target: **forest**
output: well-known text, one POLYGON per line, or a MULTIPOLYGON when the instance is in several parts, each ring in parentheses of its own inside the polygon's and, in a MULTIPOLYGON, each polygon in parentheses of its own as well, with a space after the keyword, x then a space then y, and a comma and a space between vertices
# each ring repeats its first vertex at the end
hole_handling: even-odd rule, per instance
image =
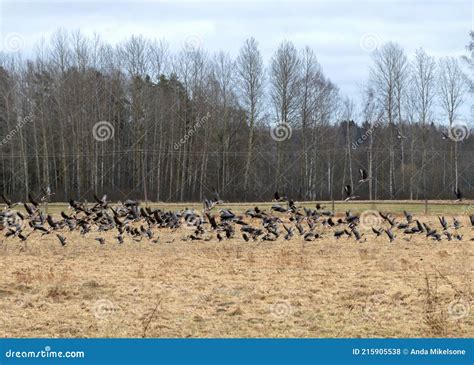
POLYGON ((94 193, 108 195, 109 200, 142 199, 167 202, 196 201, 217 195, 225 201, 270 201, 275 190, 298 200, 338 200, 344 197, 344 185, 351 185, 359 199, 454 199, 453 190, 460 189, 466 197, 474 197, 474 108, 472 103, 474 55, 474 33, 466 34, 465 56, 436 58, 421 48, 408 55, 401 44, 385 42, 372 52, 369 76, 358 95, 344 95, 324 72, 316 51, 308 47, 299 49, 290 41, 283 41, 268 60, 264 61, 258 41, 252 37, 243 42, 235 58, 223 51, 212 53, 192 42, 185 43, 180 51, 173 53, 165 40, 153 40, 135 35, 119 44, 108 44, 98 36, 88 37, 78 31, 59 29, 50 39, 39 43, 31 53, 0 52, 0 192, 16 200, 25 200, 29 193, 36 197, 48 186, 54 194, 52 200, 91 199, 94 193), (368 183, 360 183, 359 168, 369 175, 368 183))

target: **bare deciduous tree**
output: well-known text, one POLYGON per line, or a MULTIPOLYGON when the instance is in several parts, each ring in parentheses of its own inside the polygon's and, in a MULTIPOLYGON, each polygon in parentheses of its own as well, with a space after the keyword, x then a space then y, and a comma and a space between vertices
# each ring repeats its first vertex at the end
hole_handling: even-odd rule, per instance
POLYGON ((432 119, 432 111, 436 90, 435 85, 436 87, 436 64, 434 58, 429 56, 424 50, 420 49, 416 51, 415 58, 412 64, 411 77, 412 77, 413 93, 415 109, 418 121, 421 125, 422 131, 422 136, 421 141, 422 145, 421 176, 420 176, 423 182, 423 191, 425 198, 428 196, 426 180, 427 160, 427 154, 426 150, 427 144, 427 132, 428 124, 432 119))
MULTIPOLYGON (((439 89, 440 105, 448 121, 450 130, 453 128, 455 123, 459 117, 459 112, 463 102, 464 95, 467 90, 466 76, 463 73, 458 61, 451 57, 440 59, 439 66, 439 89)), ((454 138, 454 164, 455 188, 459 189, 458 162, 458 142, 457 138, 454 138)))
POLYGON ((236 64, 237 68, 237 73, 236 77, 239 94, 239 99, 245 112, 248 126, 247 150, 246 152, 244 172, 244 191, 247 192, 249 181, 250 168, 253 155, 253 149, 255 132, 255 128, 262 112, 262 105, 264 92, 264 74, 263 61, 256 41, 253 37, 246 40, 240 51, 236 64))
MULTIPOLYGON (((296 126, 299 111, 301 75, 300 62, 297 51, 293 44, 288 41, 282 42, 272 58, 270 69, 270 85, 271 89, 270 93, 275 119, 278 123, 283 124, 292 128, 296 126)), ((277 142, 277 161, 275 183, 277 188, 281 187, 283 175, 282 177, 283 158, 282 155, 284 148, 285 140, 277 142)))
POLYGON ((370 70, 370 86, 373 90, 377 101, 385 113, 383 115, 387 123, 390 131, 388 143, 389 149, 389 193, 391 198, 394 198, 395 190, 395 123, 399 114, 399 99, 402 92, 402 81, 406 67, 407 59, 402 47, 395 43, 388 42, 373 52, 373 64, 370 70))

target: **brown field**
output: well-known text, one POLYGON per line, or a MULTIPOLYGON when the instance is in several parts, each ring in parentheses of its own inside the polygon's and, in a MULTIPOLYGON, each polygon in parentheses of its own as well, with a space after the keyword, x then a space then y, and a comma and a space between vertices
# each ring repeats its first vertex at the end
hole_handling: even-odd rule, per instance
MULTIPOLYGON (((386 236, 377 239, 365 229, 367 241, 358 243, 348 238, 337 240, 329 235, 314 242, 304 242, 299 236, 290 241, 246 243, 239 238, 222 242, 182 241, 188 232, 185 228, 175 232, 158 230, 159 243, 134 242, 129 239, 121 246, 116 243, 113 231, 101 235, 108 241, 101 247, 93 238, 100 236, 93 232, 82 238, 77 232, 67 233, 69 244, 61 248, 55 236, 31 236, 25 245, 16 239, 2 239, 0 246, 0 337, 438 337, 468 337, 474 333, 472 273, 474 233, 465 215, 458 215, 465 226, 458 231, 465 237, 462 242, 444 240, 438 244, 419 235, 406 242, 400 234, 394 243, 389 244, 386 236)), ((435 215, 425 216, 418 214, 418 218, 438 226, 435 215)))

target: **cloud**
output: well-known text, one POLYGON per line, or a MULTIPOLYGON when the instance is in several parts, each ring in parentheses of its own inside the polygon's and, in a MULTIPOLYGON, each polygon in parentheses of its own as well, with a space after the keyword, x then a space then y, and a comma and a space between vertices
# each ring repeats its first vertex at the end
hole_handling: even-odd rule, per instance
POLYGON ((133 34, 141 34, 148 38, 166 39, 174 51, 180 49, 187 36, 196 35, 202 39, 204 48, 211 52, 224 50, 235 56, 246 37, 254 36, 258 40, 266 63, 282 39, 292 40, 298 48, 310 45, 315 51, 327 75, 340 86, 342 92, 352 96, 366 79, 370 62, 370 53, 361 48, 360 41, 364 34, 373 33, 383 42, 390 40, 400 43, 410 56, 419 47, 436 56, 463 54, 473 19, 471 1, 365 1, 361 2, 341 1, 241 1, 235 2, 209 1, 205 2, 189 1, 184 2, 160 1, 90 1, 71 2, 55 1, 2 2, 0 15, 2 35, 14 32, 24 36, 26 50, 32 50, 35 42, 44 37, 48 38, 57 28, 78 29, 87 34, 99 33, 104 40, 117 44, 133 34))

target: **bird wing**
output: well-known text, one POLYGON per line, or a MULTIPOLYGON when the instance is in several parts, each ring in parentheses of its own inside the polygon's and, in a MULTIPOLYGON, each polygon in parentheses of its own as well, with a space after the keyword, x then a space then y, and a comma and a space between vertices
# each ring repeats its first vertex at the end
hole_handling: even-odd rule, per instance
POLYGON ((352 191, 352 187, 350 185, 346 185, 344 188, 345 191, 347 196, 350 197, 352 194, 351 195, 352 191))

